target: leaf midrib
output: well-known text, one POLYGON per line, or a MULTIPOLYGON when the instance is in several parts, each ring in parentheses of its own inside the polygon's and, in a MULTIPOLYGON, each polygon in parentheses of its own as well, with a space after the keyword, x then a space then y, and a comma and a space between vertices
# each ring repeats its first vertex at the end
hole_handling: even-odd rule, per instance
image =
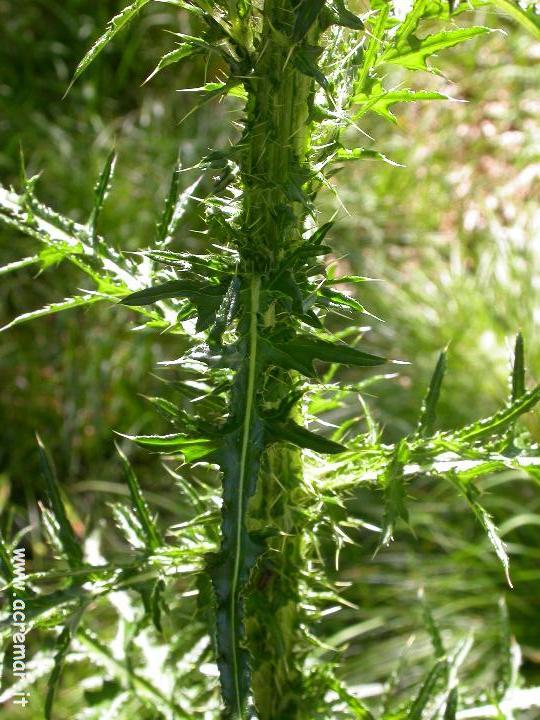
POLYGON ((230 606, 231 614, 230 620, 232 653, 235 689, 238 717, 242 718, 243 714, 238 670, 239 664, 237 654, 238 643, 237 638, 236 617, 238 598, 238 589, 241 565, 242 541, 245 488, 247 471, 247 459, 249 448, 253 411, 254 410, 258 343, 258 314, 260 298, 260 277, 252 277, 250 291, 249 354, 245 409, 243 427, 240 460, 240 467, 236 513, 236 532, 234 554, 235 558, 231 586, 230 606))

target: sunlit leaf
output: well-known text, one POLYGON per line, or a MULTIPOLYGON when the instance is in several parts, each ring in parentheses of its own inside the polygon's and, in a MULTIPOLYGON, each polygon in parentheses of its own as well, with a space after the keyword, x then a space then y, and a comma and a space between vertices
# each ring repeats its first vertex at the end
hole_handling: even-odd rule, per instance
POLYGON ((118 14, 109 21, 105 32, 94 44, 89 50, 77 66, 72 80, 68 88, 68 92, 79 77, 97 57, 109 43, 138 13, 151 0, 136 0, 127 6, 118 14))
POLYGON ((426 63, 427 58, 443 50, 454 46, 490 31, 488 27, 477 26, 438 32, 421 39, 414 38, 401 45, 389 47, 378 59, 378 64, 396 64, 412 70, 431 70, 426 63))

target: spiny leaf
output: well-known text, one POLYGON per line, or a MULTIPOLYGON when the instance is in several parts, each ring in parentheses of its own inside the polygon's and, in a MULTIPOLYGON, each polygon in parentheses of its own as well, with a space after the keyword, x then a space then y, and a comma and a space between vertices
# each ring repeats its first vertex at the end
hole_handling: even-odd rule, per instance
POLYGON ((329 90, 329 82, 318 65, 317 61, 322 51, 321 47, 306 45, 299 45, 294 51, 291 57, 291 61, 297 70, 308 77, 315 79, 320 86, 326 90, 329 90))
POLYGON ((440 51, 454 46, 490 31, 488 27, 476 26, 464 28, 436 33, 421 39, 410 37, 406 43, 388 48, 378 59, 378 64, 397 64, 412 70, 431 70, 426 63, 427 58, 440 51))
POLYGON ((7 546, 1 533, 0 534, 0 571, 2 575, 7 582, 11 582, 15 574, 11 557, 10 558, 9 550, 7 546))
POLYGON ((270 434, 273 439, 289 442, 302 448, 310 449, 322 454, 337 454, 346 451, 346 447, 340 444, 310 431, 291 420, 283 422, 277 422, 267 423, 270 434))
POLYGON ((429 673, 411 707, 407 716, 407 720, 422 720, 423 716, 423 712, 429 703, 435 697, 439 683, 447 676, 448 670, 448 666, 446 660, 438 660, 429 673))
POLYGON ((457 715, 458 703, 459 696, 458 693, 458 687, 453 687, 450 692, 447 699, 446 704, 443 720, 456 720, 457 715))
POLYGON ((56 641, 56 651, 54 659, 54 666, 47 684, 47 693, 45 701, 44 712, 46 720, 52 720, 54 714, 52 714, 56 693, 60 682, 62 672, 71 643, 82 616, 83 608, 81 607, 71 618, 69 624, 65 625, 56 641))
POLYGON ((488 539, 501 563, 503 567, 508 585, 513 587, 510 577, 509 566, 509 560, 505 545, 499 536, 497 528, 493 521, 491 516, 478 500, 479 492, 476 486, 470 481, 464 480, 460 473, 454 472, 449 472, 447 477, 462 494, 473 511, 478 521, 485 531, 488 539))
POLYGON ((386 163, 395 167, 403 167, 403 166, 387 157, 384 153, 372 149, 360 148, 354 148, 352 149, 342 147, 338 148, 334 154, 334 159, 337 161, 348 161, 364 159, 368 159, 381 160, 386 163))
POLYGON ((515 421, 522 415, 531 410, 540 400, 540 385, 522 395, 513 403, 508 407, 489 418, 472 424, 459 431, 454 435, 458 440, 463 441, 471 442, 496 433, 502 430, 515 421))
POLYGON ((451 100, 452 98, 442 93, 431 91, 413 91, 408 89, 392 90, 385 91, 380 84, 368 93, 356 95, 352 99, 353 103, 360 106, 360 109, 354 113, 354 119, 357 120, 369 111, 374 112, 384 117, 394 123, 397 122, 395 115, 390 110, 391 106, 397 103, 405 102, 407 103, 412 102, 432 100, 451 100))
POLYGON ((328 301, 330 307, 334 306, 353 310, 358 313, 365 313, 365 308, 355 298, 328 287, 322 287, 319 292, 320 295, 324 301, 328 301))
POLYGON ((166 607, 164 599, 165 583, 163 579, 159 579, 154 584, 151 595, 151 612, 153 624, 157 631, 161 633, 163 631, 162 622, 162 610, 166 607))
POLYGON ((119 446, 116 445, 117 451, 121 459, 129 489, 132 502, 136 515, 143 529, 146 538, 147 550, 152 551, 161 545, 161 538, 158 530, 152 517, 136 476, 131 465, 119 446))
POLYGON ((381 41, 383 37, 390 8, 390 4, 384 3, 379 9, 373 26, 370 30, 368 43, 363 58, 357 78, 354 84, 354 90, 353 95, 357 95, 363 93, 372 69, 376 65, 376 60, 381 48, 381 41))
POLYGON ((190 185, 183 192, 179 193, 179 184, 181 167, 179 164, 175 169, 172 176, 169 191, 161 218, 157 228, 157 239, 160 249, 162 249, 173 241, 175 233, 193 195, 196 189, 201 182, 202 176, 198 178, 190 185))
POLYGON ((305 242, 305 243, 310 245, 317 246, 321 245, 328 233, 332 228, 335 223, 331 221, 324 224, 317 229, 305 242))
POLYGON ((80 76, 110 42, 138 13, 151 0, 136 0, 127 6, 117 15, 112 18, 108 24, 105 32, 94 44, 79 63, 66 93, 67 94, 73 85, 80 76))
POLYGON ((515 687, 518 681, 519 671, 521 660, 521 652, 513 636, 511 628, 507 605, 503 595, 499 600, 499 619, 498 624, 499 628, 498 659, 495 688, 495 694, 497 702, 502 701, 509 690, 515 687))
POLYGON ((94 205, 88 223, 93 238, 95 239, 96 233, 97 223, 103 207, 104 202, 110 189, 112 177, 114 173, 117 157, 114 147, 110 152, 107 158, 104 166, 94 190, 94 205))
POLYGON ((202 52, 204 49, 204 43, 198 38, 190 38, 191 42, 182 42, 179 46, 162 57, 155 68, 143 83, 147 83, 165 67, 202 52))
POLYGON ((4 275, 17 270, 40 262, 40 258, 37 254, 33 256, 30 256, 17 261, 12 262, 0 267, 0 275, 4 275))
POLYGON ((384 358, 367 353, 350 346, 326 341, 313 336, 299 334, 285 342, 266 343, 266 355, 268 362, 290 369, 294 369, 309 377, 313 376, 313 361, 318 360, 330 363, 335 363, 360 367, 371 367, 380 365, 386 362, 384 358))
POLYGON ((446 655, 445 650, 441 634, 432 614, 431 609, 425 597, 423 589, 419 593, 419 597, 423 612, 424 624, 429 635, 436 659, 443 659, 446 655))
POLYGON ((382 482, 384 490, 384 505, 383 528, 378 546, 377 551, 383 546, 389 544, 392 539, 397 522, 400 518, 407 522, 409 518, 405 502, 406 496, 404 475, 403 470, 410 457, 410 450, 404 438, 396 446, 390 460, 387 465, 382 482))
POLYGON ((70 567, 77 570, 82 564, 83 556, 80 542, 75 534, 67 516, 64 504, 61 495, 60 487, 53 461, 48 450, 38 435, 37 438, 41 472, 47 484, 48 494, 49 501, 56 520, 59 526, 59 536, 63 550, 68 560, 70 567))
POLYGON ((214 285, 195 280, 171 280, 162 284, 144 289, 131 294, 120 301, 127 306, 146 305, 151 304, 164 299, 181 298, 187 298, 191 299, 195 296, 203 296, 214 293, 219 292, 219 286, 214 285))
POLYGON ((395 35, 394 42, 395 46, 403 45, 416 30, 420 22, 424 18, 429 0, 413 0, 412 5, 404 20, 399 24, 395 35))
POLYGON ((230 81, 224 82, 213 82, 207 83, 203 86, 179 90, 179 92, 188 92, 201 94, 200 100, 180 119, 180 124, 184 123, 189 117, 214 99, 224 96, 232 96, 245 100, 245 92, 239 80, 231 79, 230 81))
POLYGON ((165 398, 161 397, 153 397, 143 396, 146 400, 150 402, 164 418, 170 422, 176 423, 183 419, 183 416, 176 404, 165 398))
POLYGON ((129 544, 134 550, 141 551, 147 550, 147 538, 141 524, 137 517, 130 508, 125 504, 116 502, 110 504, 114 522, 116 526, 129 544))
POLYGON ((373 716, 366 706, 349 692, 344 683, 339 680, 334 676, 329 674, 329 676, 324 678, 324 680, 328 685, 328 686, 338 697, 346 705, 347 709, 351 711, 353 717, 357 720, 374 720, 373 716))
POLYGON ((447 367, 447 356, 446 352, 442 352, 439 356, 434 372, 431 379, 427 394, 423 403, 420 417, 417 429, 417 434, 422 437, 433 435, 436 418, 436 413, 442 385, 447 367))
POLYGON ((185 711, 178 703, 171 700, 167 694, 153 684, 144 676, 133 671, 130 664, 116 658, 109 647, 100 642, 93 632, 85 628, 79 628, 76 633, 77 640, 83 644, 90 659, 97 663, 100 667, 105 667, 112 676, 118 678, 124 683, 135 690, 138 695, 146 698, 165 714, 181 720, 192 720, 192 714, 185 711))
POLYGON ((250 688, 249 656, 245 644, 243 592, 253 569, 265 546, 247 530, 246 515, 249 501, 255 492, 261 457, 264 449, 264 426, 257 412, 257 393, 261 380, 261 364, 258 320, 261 292, 260 278, 256 276, 251 279, 247 301, 244 333, 242 339, 242 365, 235 377, 231 392, 229 430, 225 435, 223 447, 215 454, 222 472, 223 497, 222 514, 222 544, 219 552, 210 563, 209 570, 216 598, 218 660, 225 711, 224 717, 230 720, 242 720, 247 717, 250 688))
POLYGON ((317 19, 327 0, 301 0, 295 12, 296 16, 293 31, 293 39, 298 42, 304 38, 317 19))
POLYGON ((336 24, 352 29, 359 30, 363 29, 364 25, 361 19, 355 14, 349 10, 345 3, 345 0, 334 0, 333 4, 336 20, 335 19, 336 24))
POLYGON ((0 333, 20 324, 39 318, 55 314, 62 311, 90 305, 103 301, 108 298, 101 295, 95 294, 89 294, 66 299, 60 302, 48 304, 41 308, 30 312, 24 313, 15 318, 7 324, 0 328, 0 333))
POLYGON ((514 358, 512 372, 512 383, 511 402, 514 403, 526 393, 525 378, 524 345, 523 338, 520 332, 518 334, 515 341, 514 358))
POLYGON ((488 5, 493 5, 509 15, 521 25, 536 38, 540 38, 540 16, 534 3, 530 3, 527 8, 512 0, 489 0, 488 5))
POLYGON ((148 448, 160 453, 173 454, 180 454, 185 458, 186 462, 194 462, 203 458, 211 454, 219 447, 219 443, 215 440, 203 437, 197 438, 191 438, 181 433, 165 435, 157 435, 135 436, 125 435, 125 437, 135 442, 142 447, 148 448))

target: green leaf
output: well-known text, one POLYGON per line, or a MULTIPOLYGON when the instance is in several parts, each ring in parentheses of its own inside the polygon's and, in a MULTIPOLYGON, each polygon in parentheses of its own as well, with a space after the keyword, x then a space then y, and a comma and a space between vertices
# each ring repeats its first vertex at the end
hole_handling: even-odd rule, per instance
POLYGON ((369 39, 366 49, 363 56, 363 60, 359 70, 357 79, 354 83, 354 90, 353 95, 357 95, 363 93, 372 69, 375 65, 380 51, 382 38, 384 34, 390 8, 390 3, 384 3, 379 9, 372 28, 370 28, 369 39))
MULTIPOLYGON (((197 280, 168 280, 167 282, 135 292, 120 301, 125 305, 150 305, 161 300, 166 300, 172 298, 184 298, 190 301, 197 309, 198 316, 197 321, 197 331, 204 330, 214 322, 227 290, 229 284, 224 280, 221 284, 207 283, 197 280)), ((180 319, 185 319, 189 314, 181 315, 180 319)))
POLYGON ((442 352, 439 356, 436 366, 429 385, 428 391, 423 403, 417 429, 417 434, 422 437, 426 437, 433 434, 435 425, 437 407, 443 382, 447 367, 447 356, 446 352, 442 352))
POLYGON ((193 714, 186 711, 176 702, 171 700, 168 693, 155 686, 143 675, 137 674, 131 667, 131 663, 126 663, 124 659, 119 659, 115 657, 110 647, 102 643, 93 632, 85 628, 78 628, 76 635, 77 639, 86 647, 86 654, 100 666, 105 668, 109 675, 122 681, 122 685, 133 689, 136 694, 150 703, 166 716, 181 720, 193 720, 193 714))
POLYGON ((446 702, 446 706, 444 715, 443 720, 456 720, 457 714, 459 696, 458 693, 458 689, 459 688, 455 687, 451 689, 446 702))
POLYGON ((348 710, 352 713, 352 717, 358 720, 374 720, 373 716, 365 705, 350 693, 345 684, 341 681, 337 679, 334 675, 329 673, 328 677, 325 677, 323 681, 337 695, 341 702, 345 704, 348 710))
POLYGON ((148 305, 165 299, 178 298, 188 298, 195 293, 200 291, 204 287, 202 283, 196 281, 186 280, 171 280, 156 286, 149 287, 131 294, 122 299, 121 303, 128 306, 141 305, 148 305))
POLYGON ((67 655, 73 638, 81 619, 83 612, 82 606, 70 619, 69 623, 65 625, 56 641, 56 650, 53 669, 47 683, 47 692, 44 709, 45 720, 53 720, 53 708, 56 695, 65 661, 67 655))
POLYGON ((301 0, 295 12, 295 20, 292 37, 297 42, 303 39, 317 19, 320 13, 325 6, 326 0, 301 0))
POLYGON ((446 677, 448 673, 448 663, 444 660, 438 660, 429 673, 412 705, 407 716, 407 720, 422 720, 423 716, 423 712, 436 695, 439 685, 446 677))
POLYGON ((158 453, 175 454, 180 454, 184 457, 186 462, 194 462, 200 460, 214 452, 219 447, 219 443, 215 440, 207 438, 192 438, 180 433, 175 434, 161 435, 148 435, 136 436, 124 435, 122 436, 135 442, 141 447, 148 448, 158 453))
POLYGON ((66 93, 67 94, 73 85, 80 76, 97 57, 101 52, 109 43, 138 13, 151 0, 136 0, 127 6, 118 14, 109 21, 105 32, 94 44, 79 63, 66 93))
POLYGON ((488 539, 501 563, 503 567, 508 585, 512 588, 513 586, 510 578, 509 565, 509 560, 505 545, 499 536, 497 528, 487 510, 479 503, 478 498, 480 494, 476 486, 471 482, 463 479, 462 474, 454 472, 450 472, 447 477, 462 494, 473 511, 478 521, 485 531, 488 539))
POLYGON ((425 64, 427 58, 440 51, 454 46, 490 31, 490 29, 482 26, 475 26, 467 28, 439 32, 420 39, 413 36, 409 37, 405 43, 391 46, 377 59, 377 64, 396 64, 412 70, 421 70, 434 71, 425 64))
POLYGON ((413 91, 408 89, 392 90, 386 91, 380 83, 373 87, 370 92, 357 95, 352 98, 353 103, 360 106, 360 109, 354 113, 354 119, 357 120, 369 111, 374 112, 384 117, 394 123, 397 122, 395 115, 391 112, 390 107, 396 103, 405 102, 412 102, 434 100, 451 100, 452 98, 442 93, 430 91, 413 91))
POLYGON ((318 66, 317 61, 322 51, 321 47, 306 45, 297 46, 291 56, 292 63, 297 70, 308 77, 315 79, 320 86, 326 90, 329 90, 329 82, 318 66))
POLYGON ((111 504, 112 515, 115 524, 126 540, 133 549, 137 551, 147 551, 147 539, 143 529, 137 517, 131 509, 125 504, 116 502, 111 504))
POLYGON ((394 46, 403 45, 407 40, 416 30, 420 22, 425 16, 429 0, 413 0, 411 9, 407 14, 404 20, 398 26, 393 42, 394 46))
POLYGON ((205 105, 218 97, 227 96, 237 97, 243 100, 246 99, 245 91, 241 85, 239 80, 233 78, 226 82, 213 82, 207 83, 203 86, 199 87, 181 89, 179 92, 191 92, 201 94, 201 99, 180 119, 180 125, 189 117, 205 105))
POLYGON ((339 307, 345 309, 349 309, 353 310, 357 313, 365 313, 365 308, 355 298, 332 288, 327 287, 323 287, 319 290, 319 294, 326 302, 322 303, 326 305, 328 304, 332 307, 339 307))
POLYGON ((349 10, 345 3, 345 0, 334 0, 333 4, 336 20, 335 19, 336 24, 352 29, 359 30, 363 29, 364 25, 361 19, 355 14, 349 10))
POLYGON ((498 662, 495 687, 495 695, 497 702, 501 702, 509 690, 515 687, 519 676, 520 653, 512 634, 507 605, 503 595, 500 597, 498 606, 499 612, 498 626, 499 630, 498 655, 498 662))
POLYGON ((258 320, 261 293, 260 280, 256 275, 251 281, 247 298, 241 346, 242 364, 234 379, 231 394, 228 428, 223 431, 223 445, 215 455, 222 472, 223 497, 221 530, 222 540, 220 551, 210 560, 208 569, 214 590, 216 602, 218 660, 225 711, 224 718, 239 720, 247 717, 250 688, 249 656, 245 643, 243 592, 264 546, 247 528, 246 517, 249 500, 255 493, 261 457, 264 447, 264 425, 257 412, 257 394, 261 379, 261 364, 258 320))
POLYGON ((366 353, 356 348, 343 344, 329 342, 313 336, 299 334, 285 342, 266 342, 266 358, 268 362, 284 368, 296 370, 309 377, 313 377, 314 371, 313 364, 314 360, 360 367, 371 367, 380 365, 386 362, 385 358, 366 353))
POLYGON ((15 318, 7 324, 0 328, 0 333, 18 325, 39 318, 55 314, 62 311, 87 306, 106 300, 107 298, 101 295, 95 294, 88 294, 65 299, 60 302, 53 303, 46 305, 40 309, 24 313, 15 318))
POLYGON ((205 47, 205 43, 198 38, 189 38, 189 42, 182 42, 179 46, 162 57, 155 68, 145 80, 143 84, 147 83, 163 69, 182 60, 200 53, 204 51, 205 47))
POLYGON ((151 595, 151 611, 152 621, 157 631, 161 633, 163 632, 162 621, 162 610, 167 608, 164 599, 165 583, 163 579, 159 579, 154 584, 151 595))
POLYGON ((40 263, 40 258, 38 255, 34 255, 12 262, 0 267, 0 275, 3 275, 34 264, 40 263))
POLYGON ((377 550, 392 541, 397 522, 401 517, 408 524, 409 517, 405 502, 406 498, 405 481, 403 470, 410 457, 410 449, 403 438, 396 446, 388 463, 382 480, 384 491, 384 512, 381 536, 377 550))
POLYGON ((3 577, 8 583, 11 582, 15 574, 11 557, 9 551, 9 549, 4 540, 1 532, 0 535, 0 571, 3 577))
POLYGON ((536 11, 534 3, 530 3, 527 7, 522 7, 519 3, 512 0, 490 0, 485 4, 495 6, 510 16, 521 25, 536 38, 540 38, 540 14, 536 11))
POLYGON ((152 517, 136 476, 127 458, 118 445, 115 446, 121 459, 124 470, 124 474, 129 488, 133 508, 143 530, 146 540, 147 549, 151 552, 161 545, 162 541, 158 530, 152 517))
POLYGON ((163 248, 172 242, 177 228, 187 209, 189 203, 203 176, 201 176, 181 193, 179 191, 179 183, 181 175, 181 167, 179 164, 173 172, 169 189, 164 208, 157 229, 157 240, 160 248, 163 248))
POLYGON ((52 511, 59 527, 59 538, 64 552, 72 569, 76 569, 82 566, 83 557, 80 540, 76 536, 68 519, 61 493, 60 486, 53 461, 48 450, 38 435, 37 438, 41 472, 47 484, 48 498, 52 511))
POLYGON ((356 284, 360 285, 366 282, 377 282, 377 279, 363 276, 347 275, 343 276, 327 278, 326 282, 328 285, 347 284, 356 284))
POLYGON ((356 148, 352 149, 341 147, 336 150, 334 154, 334 159, 337 161, 350 161, 364 159, 368 159, 381 160, 386 163, 395 167, 403 167, 403 166, 387 157, 384 153, 375 150, 362 148, 356 148))
POLYGON ((514 403, 526 393, 525 376, 524 344, 522 335, 519 332, 515 341, 514 358, 512 372, 512 381, 511 402, 514 403))
POLYGON ((97 223, 110 188, 112 177, 114 173, 117 157, 114 147, 110 152, 107 158, 97 183, 94 189, 94 205, 88 223, 93 238, 95 239, 96 233, 97 223))
POLYGON ((429 605, 422 590, 419 594, 419 598, 421 603, 423 614, 424 624, 429 635, 436 659, 442 659, 446 657, 446 654, 441 634, 439 629, 435 621, 429 605))
POLYGON ((540 400, 540 385, 539 385, 519 397, 516 401, 506 408, 498 413, 484 420, 472 424, 455 433, 453 437, 460 441, 472 442, 482 438, 499 432, 515 422, 519 417, 532 409, 540 400))
POLYGON ((272 440, 289 442, 301 448, 310 449, 322 454, 337 454, 346 451, 346 447, 342 445, 310 431, 291 420, 283 422, 266 422, 272 440))

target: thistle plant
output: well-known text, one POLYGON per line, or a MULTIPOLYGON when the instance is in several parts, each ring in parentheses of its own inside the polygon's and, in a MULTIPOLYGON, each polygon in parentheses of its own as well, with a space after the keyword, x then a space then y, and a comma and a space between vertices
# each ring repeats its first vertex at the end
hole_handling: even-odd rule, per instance
MULTIPOLYGON (((51 718, 64 663, 88 656, 108 673, 110 691, 84 717, 124 717, 142 705, 163 717, 292 720, 320 718, 455 718, 459 702, 457 673, 469 646, 447 649, 427 609, 435 664, 411 698, 394 697, 381 706, 366 707, 336 675, 336 660, 320 663, 319 629, 329 608, 348 602, 324 571, 329 542, 338 548, 364 521, 352 513, 349 501, 360 484, 382 491, 384 499, 379 548, 382 553, 402 521, 408 522, 407 495, 417 477, 450 484, 464 499, 485 531, 510 583, 508 554, 480 497, 477 478, 509 469, 538 478, 536 448, 515 423, 540 400, 540 387, 526 390, 522 339, 516 343, 509 404, 497 415, 448 433, 436 430, 436 408, 445 371, 445 353, 440 357, 414 434, 388 446, 370 412, 364 391, 380 378, 369 369, 392 364, 364 346, 363 331, 355 322, 366 311, 350 289, 361 290, 366 277, 338 276, 328 258, 339 224, 319 221, 317 194, 334 188, 333 178, 344 163, 355 160, 391 162, 383 152, 359 145, 362 117, 370 112, 394 123, 393 104, 450 99, 435 90, 413 90, 393 81, 392 70, 434 72, 434 54, 489 33, 488 27, 457 23, 471 5, 415 0, 405 13, 399 5, 376 0, 367 8, 340 0, 188 0, 169 3, 190 16, 198 35, 182 35, 149 76, 196 55, 218 60, 220 74, 198 90, 198 113, 219 99, 242 107, 239 135, 230 147, 213 150, 197 166, 211 189, 200 199, 201 180, 181 191, 182 167, 175 168, 153 244, 137 253, 122 253, 99 235, 99 217, 113 177, 116 156, 112 152, 96 185, 94 207, 87 224, 77 224, 40 203, 35 193, 36 178, 24 178, 23 193, 1 189, 0 220, 44 245, 42 250, 2 269, 6 273, 31 264, 73 263, 93 284, 93 289, 18 317, 3 329, 45 315, 100 302, 122 303, 138 315, 139 327, 176 337, 184 353, 161 364, 178 372, 166 395, 150 400, 171 425, 170 434, 128 436, 133 442, 163 456, 164 466, 178 485, 187 519, 164 531, 149 508, 123 447, 119 448, 132 506, 114 505, 115 521, 133 550, 125 558, 89 558, 90 536, 84 553, 71 524, 51 457, 40 440, 43 473, 48 483, 50 506, 43 511, 43 526, 62 568, 31 577, 29 596, 33 627, 60 627, 53 652, 39 660, 51 672, 45 710, 51 718), (346 423, 327 436, 306 425, 312 419, 357 397, 368 430, 358 435, 346 423), (182 219, 187 203, 199 203, 205 216, 208 242, 204 254, 182 251, 182 219), (93 632, 88 609, 116 609, 119 642, 113 651, 93 632), (160 679, 137 662, 137 652, 152 658, 152 650, 163 659, 160 679), (332 318, 346 315, 349 327, 340 334, 332 318), (359 368, 360 379, 351 383, 343 368, 359 368), (219 689, 210 670, 218 667, 219 689)), ((98 54, 151 0, 136 0, 113 19, 76 69, 74 83, 98 54)), ((536 33, 540 23, 532 10, 505 0, 493 3, 536 33)), ((2 542, 1 553, 7 584, 13 581, 9 538, 2 542)), ((493 694, 494 703, 502 702, 517 680, 509 673, 493 694)))

